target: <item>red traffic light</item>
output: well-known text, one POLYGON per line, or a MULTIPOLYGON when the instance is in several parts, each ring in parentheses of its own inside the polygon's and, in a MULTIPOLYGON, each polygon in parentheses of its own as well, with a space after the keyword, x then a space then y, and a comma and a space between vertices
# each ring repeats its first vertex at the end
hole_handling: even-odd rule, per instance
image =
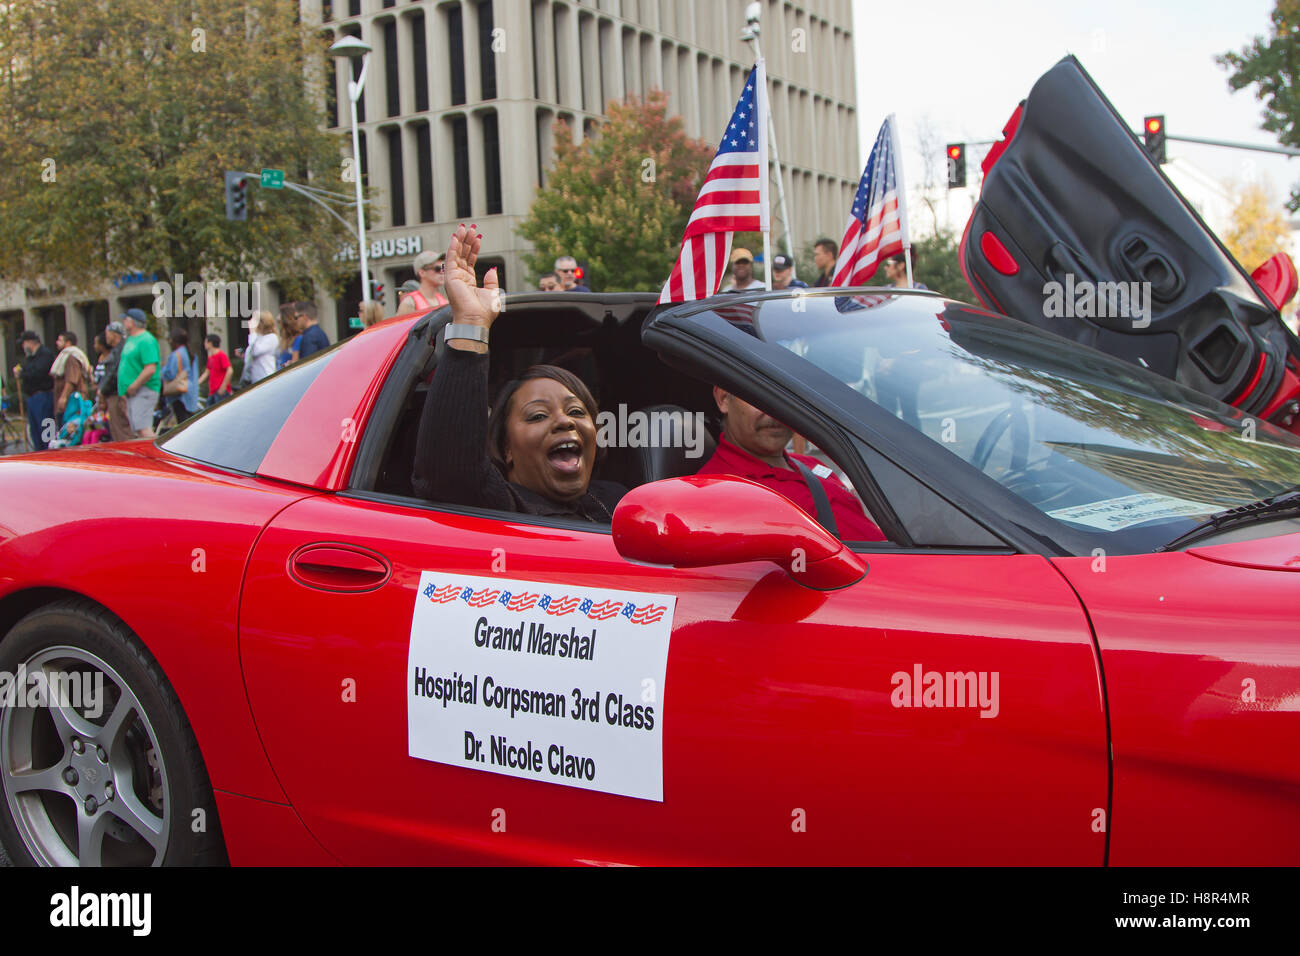
POLYGON ((950 158, 955 159, 961 158, 963 151, 962 145, 951 145, 948 149, 948 154, 950 158))
POLYGON ((1159 117, 1149 117, 1146 121, 1146 130, 1152 134, 1160 132, 1163 126, 1162 119, 1159 117))
POLYGON ((582 283, 584 273, 581 266, 576 266, 574 273, 575 280, 578 284, 582 283))

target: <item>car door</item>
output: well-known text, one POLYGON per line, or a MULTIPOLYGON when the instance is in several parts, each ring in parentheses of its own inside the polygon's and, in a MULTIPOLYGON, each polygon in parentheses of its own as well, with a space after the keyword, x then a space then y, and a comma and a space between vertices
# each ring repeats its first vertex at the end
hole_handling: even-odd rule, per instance
POLYGON ((973 290, 991 307, 1029 323, 1152 370, 1257 416, 1272 416, 1284 396, 1292 398, 1300 368, 1300 344, 1269 301, 1143 147, 1076 58, 1065 57, 1037 81, 984 163, 981 191, 961 243, 961 264, 973 290))
MULTIPOLYGON (((902 552, 885 547, 863 555, 870 570, 857 584, 829 593, 806 588, 769 563, 678 570, 635 565, 619 557, 608 529, 432 506, 406 498, 320 495, 289 506, 267 527, 249 561, 240 612, 241 654, 251 705, 270 760, 292 803, 318 839, 345 863, 590 862, 615 863, 1103 863, 1107 798, 1106 733, 1098 672, 1089 627, 1075 595, 1040 555, 902 552), (452 625, 433 599, 451 596, 440 608, 521 587, 530 595, 601 598, 666 607, 654 652, 664 654, 663 679, 631 664, 580 694, 599 693, 597 725, 581 727, 570 697, 565 716, 488 707, 485 678, 502 671, 509 649, 471 646, 469 630, 455 632, 471 668, 449 669, 430 708, 429 666, 415 683, 411 643, 452 625), (437 732, 482 743, 434 760, 412 755, 412 740, 437 732), (578 764, 575 777, 551 771, 553 746, 585 762, 582 740, 602 748, 599 765, 578 764), (627 706, 653 707, 653 729, 621 722, 627 706), (488 734, 489 719, 507 720, 510 733, 488 734), (509 739, 494 753, 492 736, 509 739)), ((585 663, 516 653, 498 686, 567 693, 583 682, 585 663)), ((503 619, 547 623, 537 606, 503 619)), ((612 632, 590 615, 576 631, 612 632)), ((597 655, 619 653, 597 636, 597 655)))

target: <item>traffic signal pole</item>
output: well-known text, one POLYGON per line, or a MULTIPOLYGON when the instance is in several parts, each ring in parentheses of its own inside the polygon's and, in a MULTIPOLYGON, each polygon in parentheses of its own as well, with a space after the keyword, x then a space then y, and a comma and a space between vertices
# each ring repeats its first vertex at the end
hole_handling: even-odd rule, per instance
MULTIPOLYGON (((359 239, 355 225, 350 223, 327 205, 320 197, 325 197, 345 205, 353 205, 352 200, 345 195, 302 184, 295 183, 285 180, 282 186, 310 200, 320 206, 330 215, 340 222, 354 237, 359 239)), ((258 181, 258 175, 245 172, 239 172, 235 174, 244 178, 245 182, 249 180, 258 181)))
POLYGON ((1300 149, 1291 147, 1279 146, 1271 146, 1205 138, 1167 134, 1166 139, 1171 140, 1230 148, 1267 152, 1286 155, 1291 157, 1300 156, 1300 149))

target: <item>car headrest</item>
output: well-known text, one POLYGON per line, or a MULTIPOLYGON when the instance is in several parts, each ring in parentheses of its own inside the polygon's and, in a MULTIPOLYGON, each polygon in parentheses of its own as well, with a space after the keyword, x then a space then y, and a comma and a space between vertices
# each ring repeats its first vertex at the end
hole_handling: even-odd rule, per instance
MULTIPOLYGON (((690 412, 682 406, 669 404, 658 404, 645 407, 636 413, 645 422, 645 440, 628 449, 631 459, 629 463, 629 486, 674 477, 693 475, 709 460, 716 447, 716 442, 705 426, 703 415, 690 412)), ((629 425, 629 434, 635 425, 629 425)))

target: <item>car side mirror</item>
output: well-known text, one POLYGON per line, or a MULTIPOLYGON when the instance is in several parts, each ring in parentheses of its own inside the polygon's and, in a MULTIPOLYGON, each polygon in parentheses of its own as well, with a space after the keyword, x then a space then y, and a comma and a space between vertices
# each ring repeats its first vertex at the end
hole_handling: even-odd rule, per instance
POLYGON ((613 515, 612 530, 615 547, 624 559, 644 564, 682 568, 701 567, 769 560, 784 569, 795 582, 815 590, 831 590, 845 587, 862 579, 868 571, 866 563, 789 499, 756 482, 730 475, 698 475, 661 480, 636 487, 622 498, 613 515))

